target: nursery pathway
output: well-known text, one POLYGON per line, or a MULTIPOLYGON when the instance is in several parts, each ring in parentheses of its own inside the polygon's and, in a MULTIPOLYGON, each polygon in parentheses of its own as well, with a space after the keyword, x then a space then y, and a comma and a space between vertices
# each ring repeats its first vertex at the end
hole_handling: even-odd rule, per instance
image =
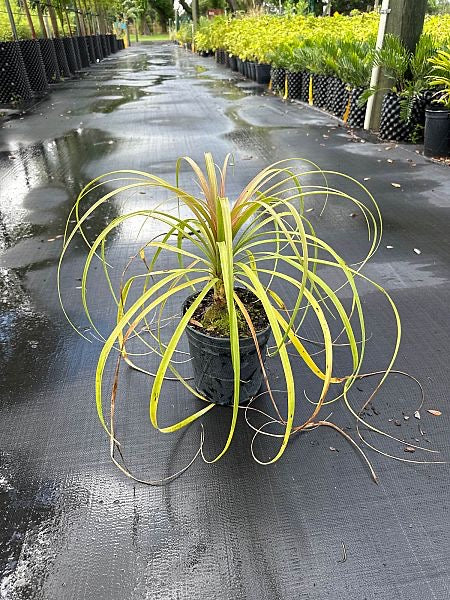
MULTIPOLYGON (((96 175, 119 168, 145 169, 173 179, 175 160, 185 153, 200 161, 204 151, 212 150, 218 162, 233 151, 237 167, 230 174, 228 195, 232 197, 260 167, 283 157, 303 156, 330 170, 342 171, 362 180, 377 197, 384 219, 384 241, 366 272, 391 291, 401 313, 405 333, 396 367, 420 378, 427 396, 420 421, 412 415, 421 398, 412 381, 393 374, 366 418, 392 434, 440 450, 441 454, 405 453, 398 443, 369 438, 382 450, 412 459, 450 457, 450 412, 448 382, 450 334, 450 189, 448 168, 427 161, 411 149, 359 139, 322 112, 268 95, 267 91, 207 59, 198 58, 169 43, 134 47, 95 66, 82 80, 61 84, 26 116, 0 125, 0 599, 11 600, 448 600, 450 596, 449 466, 405 465, 368 451, 380 479, 376 486, 355 451, 332 431, 317 430, 294 440, 277 465, 263 468, 252 461, 249 449, 252 434, 242 421, 230 451, 219 463, 210 466, 198 460, 186 474, 165 488, 134 485, 110 463, 108 443, 96 417, 93 386, 99 343, 87 344, 62 319, 54 280, 65 220, 79 190, 96 175), (443 411, 440 417, 425 412, 427 408, 443 411)), ((192 458, 199 444, 198 426, 178 435, 155 435, 147 418, 149 381, 142 375, 125 370, 119 428, 128 461, 140 476, 156 479, 177 471, 192 458)), ((351 206, 331 201, 322 217, 312 210, 312 223, 353 262, 362 257, 367 243, 363 222, 351 206)), ((367 370, 384 369, 392 345, 393 321, 379 295, 363 290, 362 297, 368 316, 367 370)), ((67 306, 76 323, 85 326, 79 307, 81 255, 74 250, 62 275, 67 306)), ((230 411, 218 409, 206 418, 206 452, 210 457, 223 439, 230 411)), ((109 247, 121 263, 129 257, 137 231, 125 225, 109 247)), ((341 405, 332 406, 333 419, 355 437, 354 423, 341 405)), ((120 211, 116 202, 89 222, 92 234, 120 211)), ((359 406, 375 382, 363 380, 351 400, 359 406)), ((197 405, 177 389, 168 394, 172 402, 184 402, 190 410, 197 405)), ((99 322, 105 332, 115 316, 106 306, 99 322)), ((136 205, 154 206, 156 199, 149 193, 135 198, 136 205)), ((300 368, 296 378, 299 398, 309 376, 300 368)), ((91 282, 93 297, 106 293, 100 277, 91 282)), ((268 441, 263 439, 254 449, 262 457, 268 457, 268 441)))

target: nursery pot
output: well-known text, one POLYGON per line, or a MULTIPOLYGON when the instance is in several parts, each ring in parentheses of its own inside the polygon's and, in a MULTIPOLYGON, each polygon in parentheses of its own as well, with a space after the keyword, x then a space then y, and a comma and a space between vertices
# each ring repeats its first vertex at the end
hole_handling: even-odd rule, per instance
POLYGON ((12 41, 0 42, 0 104, 6 104, 31 100, 32 94, 29 81, 20 49, 19 42, 12 41))
POLYGON ((71 37, 72 42, 74 50, 75 57, 77 65, 77 70, 81 70, 82 66, 81 56, 79 44, 79 41, 77 37, 71 37))
POLYGON ((107 40, 106 35, 102 34, 98 37, 100 37, 100 41, 104 57, 107 57, 110 53, 109 45, 107 40))
POLYGON ((237 64, 237 60, 235 56, 229 56, 229 65, 231 70, 233 71, 237 71, 238 69, 237 64))
POLYGON ((270 81, 270 77, 271 65, 264 63, 255 63, 255 72, 256 82, 262 84, 268 84, 270 81))
POLYGON ((348 119, 348 125, 352 127, 363 128, 364 124, 366 109, 366 104, 362 107, 358 106, 358 101, 363 92, 365 88, 361 87, 357 87, 352 89, 350 96, 350 111, 348 119))
POLYGON ((275 94, 280 92, 284 93, 285 77, 285 68, 272 68, 271 70, 272 90, 275 94))
POLYGON ((445 157, 449 155, 450 121, 450 110, 442 108, 430 108, 425 111, 426 118, 425 122, 424 143, 424 155, 430 157, 445 157))
POLYGON ((64 43, 62 38, 54 38, 53 40, 57 59, 61 77, 66 78, 70 78, 72 75, 69 65, 65 48, 64 43))
POLYGON ((39 43, 37 39, 31 39, 29 40, 20 40, 19 44, 31 89, 36 96, 45 96, 49 91, 46 73, 39 43))
POLYGON ((82 68, 86 68, 90 66, 90 56, 86 39, 84 36, 77 36, 78 45, 80 54, 81 66, 82 68))
POLYGON ((108 34, 109 41, 110 43, 111 53, 116 53, 118 48, 117 47, 117 41, 114 35, 112 34, 108 34))
POLYGON ((42 58, 44 65, 47 81, 49 83, 55 83, 60 81, 60 71, 56 54, 55 49, 54 40, 49 38, 47 39, 41 38, 37 40, 40 46, 42 58))
MULTIPOLYGON (((234 379, 229 338, 212 336, 201 332, 188 324, 186 330, 194 374, 194 384, 197 391, 216 404, 229 405, 233 403, 234 393, 234 379)), ((263 376, 255 344, 252 337, 239 338, 240 358, 240 392, 239 403, 244 404, 251 400, 260 390, 263 380, 263 376)), ((264 361, 265 351, 270 334, 270 326, 256 334, 262 358, 264 361)), ((197 294, 193 294, 187 298, 183 306, 183 314, 192 301, 197 294)))
POLYGON ((287 81, 287 94, 288 98, 293 99, 299 99, 301 95, 302 83, 302 73, 300 72, 286 71, 287 81))
POLYGON ((390 91, 386 93, 383 99, 380 123, 380 138, 386 140, 405 141, 409 139, 413 129, 413 125, 412 121, 406 122, 401 118, 401 110, 400 97, 395 93, 390 91))
POLYGON ((75 74, 79 69, 78 63, 73 42, 72 37, 65 37, 61 38, 63 43, 68 65, 71 73, 75 74))

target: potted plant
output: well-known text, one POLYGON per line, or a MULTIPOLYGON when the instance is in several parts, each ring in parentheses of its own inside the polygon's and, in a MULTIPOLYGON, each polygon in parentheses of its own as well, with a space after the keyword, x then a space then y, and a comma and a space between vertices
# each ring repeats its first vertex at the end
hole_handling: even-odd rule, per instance
POLYGON ((340 102, 336 107, 340 112, 339 116, 352 127, 362 128, 364 124, 367 100, 364 94, 368 88, 372 69, 373 55, 373 48, 371 44, 366 42, 351 41, 346 45, 345 49, 340 55, 338 59, 340 74, 342 81, 346 83, 346 94, 341 96, 340 102))
MULTIPOLYGON (((260 171, 231 202, 225 190, 229 155, 220 170, 209 153, 205 155, 205 170, 188 157, 178 160, 174 183, 140 171, 119 171, 95 178, 83 189, 70 215, 58 269, 58 293, 64 306, 60 275, 64 259, 72 242, 81 235, 88 248, 81 281, 81 302, 93 332, 102 335, 94 320, 88 291, 93 261, 100 261, 117 319, 104 341, 96 370, 96 401, 99 420, 110 437, 112 457, 115 445, 114 404, 121 361, 152 376, 149 419, 160 432, 174 432, 198 419, 221 403, 231 406, 231 423, 226 443, 214 460, 219 459, 229 448, 242 402, 252 401, 262 381, 276 413, 274 420, 283 428, 280 434, 269 434, 280 440, 279 448, 265 464, 275 463, 282 455, 292 435, 319 426, 330 426, 352 441, 338 426, 318 415, 333 385, 359 423, 376 432, 351 405, 347 394, 359 376, 366 345, 364 313, 357 286, 359 279, 382 293, 392 309, 397 328, 394 338, 394 349, 378 389, 393 365, 400 341, 400 322, 396 307, 389 295, 361 271, 380 243, 381 215, 370 193, 363 186, 348 176, 321 170, 308 161, 287 158, 260 171), (351 266, 316 233, 304 205, 326 197, 349 201, 363 213, 370 234, 367 256, 357 265, 351 266), (113 219, 93 241, 88 241, 84 227, 95 211, 123 194, 147 189, 176 197, 174 205, 141 206, 113 219), (138 230, 151 223, 148 240, 140 244, 117 280, 111 275, 107 239, 132 219, 139 219, 138 230), (162 424, 159 403, 165 399, 164 385, 167 370, 195 404, 190 414, 171 424, 162 424), (292 375, 299 367, 298 360, 320 380, 321 391, 311 405, 310 414, 296 425, 296 407, 307 404, 292 375), (117 356, 109 419, 103 410, 104 369, 112 352, 117 356), (281 369, 277 388, 286 389, 285 407, 278 406, 265 364, 265 355, 276 357, 281 369), (348 350, 349 367, 347 373, 335 373, 332 328, 336 323, 343 346, 348 350), (321 330, 323 346, 322 361, 299 334, 308 318, 321 330), (191 167, 200 191, 192 193, 178 185, 181 160, 191 167), (194 382, 185 372, 184 349, 177 354, 184 333, 188 338, 194 366, 194 382), (148 357, 150 351, 158 365, 154 374, 137 364, 139 355, 148 357), (344 304, 335 288, 337 275, 346 291, 344 304), (345 191, 326 181, 337 177, 344 181, 345 191), (142 343, 146 352, 136 352, 130 344, 142 343), (356 187, 358 197, 352 197, 349 185, 356 187), (269 335, 273 336, 272 346, 266 351, 269 335), (103 185, 107 188, 100 198, 98 193, 103 185)), ((103 318, 106 304, 101 297, 103 318)), ((73 326, 83 337, 87 335, 73 326)))
POLYGON ((436 55, 429 60, 432 67, 432 74, 428 77, 429 85, 438 89, 434 97, 438 105, 434 107, 429 107, 426 111, 424 142, 424 152, 426 156, 448 156, 449 152, 450 124, 450 51, 446 50, 439 50, 436 55))
MULTIPOLYGON (((414 53, 409 52, 400 39, 396 35, 389 34, 385 36, 382 48, 374 52, 374 64, 382 67, 387 77, 392 80, 392 85, 388 90, 383 99, 380 123, 380 138, 398 141, 407 141, 417 134, 417 127, 423 127, 425 106, 422 96, 427 86, 427 75, 431 69, 429 59, 436 53, 436 45, 434 39, 429 34, 423 34, 416 46, 414 53)), ((370 88, 360 97, 365 100, 377 90, 370 88)))

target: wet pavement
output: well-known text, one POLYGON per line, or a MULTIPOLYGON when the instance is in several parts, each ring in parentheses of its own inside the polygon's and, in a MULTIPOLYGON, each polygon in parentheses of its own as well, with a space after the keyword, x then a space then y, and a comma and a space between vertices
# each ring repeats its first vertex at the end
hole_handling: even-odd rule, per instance
MULTIPOLYGON (((259 169, 278 159, 297 155, 364 181, 380 203, 385 229, 382 246, 366 272, 391 291, 401 313, 405 333, 396 367, 419 377, 425 389, 426 401, 420 421, 411 417, 421 397, 411 381, 393 374, 376 402, 377 412, 367 416, 391 433, 430 444, 444 461, 450 458, 448 375, 450 264, 450 189, 448 168, 431 163, 410 149, 358 138, 320 111, 268 95, 265 88, 246 81, 208 59, 197 58, 170 44, 136 46, 95 66, 80 80, 61 84, 25 117, 0 123, 0 600, 139 600, 148 599, 307 600, 446 600, 450 597, 449 466, 407 465, 370 453, 381 483, 375 486, 353 448, 329 431, 312 432, 294 440, 278 464, 264 468, 252 461, 249 449, 251 434, 242 422, 229 453, 215 466, 198 461, 180 478, 162 489, 130 483, 109 461, 108 444, 95 414, 93 382, 100 344, 82 341, 63 319, 56 294, 55 277, 65 219, 79 191, 92 178, 109 170, 132 167, 172 178, 177 157, 187 154, 200 161, 204 151, 213 151, 218 163, 228 151, 234 153, 237 168, 230 176, 229 196, 237 192, 259 169), (441 410, 442 416, 432 417, 424 408, 441 410)), ((126 372, 119 426, 130 465, 142 476, 157 479, 179 470, 198 448, 199 428, 168 436, 152 432, 147 415, 149 382, 142 374, 126 372)), ((330 204, 322 217, 312 216, 352 261, 361 256, 366 243, 364 225, 348 206, 330 204)), ((367 348, 367 370, 383 369, 392 343, 393 322, 375 294, 363 292, 372 337, 367 348)), ((79 274, 82 258, 81 245, 71 253, 63 277, 67 305, 76 323, 84 327, 80 307, 79 274)), ((220 444, 230 416, 221 408, 205 418, 208 455, 220 444)), ((133 232, 124 226, 110 243, 109 252, 122 261, 129 255, 133 232)), ((98 212, 87 229, 93 235, 122 209, 119 200, 98 212)), ((354 424, 341 406, 332 408, 337 421, 354 434, 354 424)), ((137 206, 153 206, 160 199, 149 194, 127 199, 137 206)), ((115 316, 105 309, 97 315, 105 332, 115 316)), ((402 455, 402 447, 379 439, 378 448, 402 455)), ((192 409, 194 402, 174 388, 173 399, 192 409)), ((357 386, 365 400, 372 384, 366 380, 357 386)), ((105 293, 94 279, 94 295, 105 293)), ((309 375, 299 370, 299 383, 309 375)))

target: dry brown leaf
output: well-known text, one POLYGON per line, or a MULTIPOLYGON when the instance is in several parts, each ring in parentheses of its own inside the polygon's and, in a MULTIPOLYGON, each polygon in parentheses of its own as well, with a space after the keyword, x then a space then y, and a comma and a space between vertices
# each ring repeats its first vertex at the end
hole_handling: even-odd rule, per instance
POLYGON ((392 186, 396 188, 400 188, 401 186, 400 184, 396 183, 391 183, 392 186))
POLYGON ((441 416, 442 414, 442 412, 438 410, 430 409, 428 409, 427 412, 434 416, 441 416))
POLYGON ((405 453, 406 452, 414 453, 415 452, 415 448, 414 447, 406 446, 404 449, 405 453))

